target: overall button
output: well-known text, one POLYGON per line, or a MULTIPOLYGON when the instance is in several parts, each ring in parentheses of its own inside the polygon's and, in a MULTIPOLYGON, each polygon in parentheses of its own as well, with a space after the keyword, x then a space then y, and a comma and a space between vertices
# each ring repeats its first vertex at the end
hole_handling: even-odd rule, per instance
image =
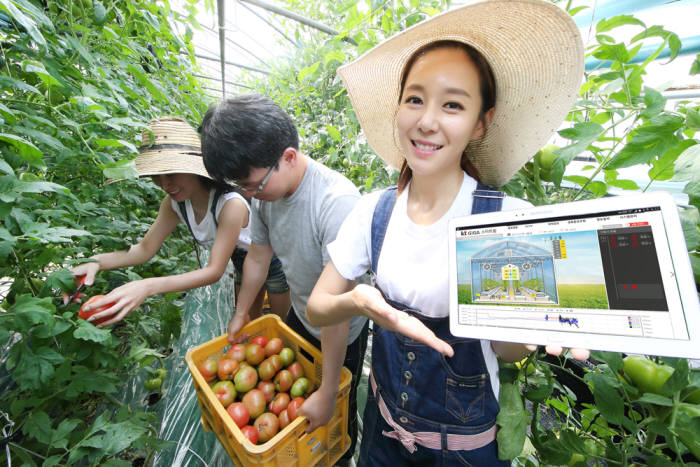
POLYGON ((408 399, 408 394, 406 392, 402 392, 400 395, 401 400, 404 402, 406 402, 408 399))
POLYGON ((402 423, 406 424, 408 421, 407 417, 403 416, 402 415, 399 419, 402 423))
POLYGON ((410 380, 412 377, 412 373, 410 371, 406 370, 405 372, 404 370, 404 376, 406 380, 410 380))
POLYGON ((407 355, 406 354, 408 360, 411 361, 415 360, 415 354, 412 352, 408 352, 407 355))

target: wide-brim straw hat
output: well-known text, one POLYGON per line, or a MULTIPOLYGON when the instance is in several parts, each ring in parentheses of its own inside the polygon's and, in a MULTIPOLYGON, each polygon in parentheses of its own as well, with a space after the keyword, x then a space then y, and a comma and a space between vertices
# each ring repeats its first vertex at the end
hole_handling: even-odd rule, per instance
POLYGON ((451 40, 466 43, 481 53, 489 63, 496 81, 496 99, 494 116, 483 137, 468 144, 466 152, 477 170, 483 183, 493 186, 502 186, 543 146, 562 122, 575 101, 584 71, 584 51, 578 28, 568 13, 555 5, 541 0, 486 0, 468 4, 432 17, 401 32, 381 43, 352 62, 338 69, 369 145, 386 162, 394 168, 400 168, 404 159, 399 142, 396 121, 402 72, 408 59, 421 47, 438 40, 451 40))
POLYGON ((181 173, 188 173, 211 178, 203 164, 199 134, 184 119, 175 117, 163 117, 149 122, 148 129, 142 132, 142 142, 138 155, 134 161, 139 176, 181 173))

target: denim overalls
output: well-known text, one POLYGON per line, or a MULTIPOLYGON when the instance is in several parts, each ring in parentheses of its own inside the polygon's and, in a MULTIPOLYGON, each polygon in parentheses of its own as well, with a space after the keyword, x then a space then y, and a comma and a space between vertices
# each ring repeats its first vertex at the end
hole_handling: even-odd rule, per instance
MULTIPOLYGON (((499 406, 494 396, 479 340, 456 338, 449 333, 449 318, 428 318, 385 296, 388 304, 412 314, 454 348, 454 356, 448 359, 431 348, 399 334, 388 331, 374 323, 372 343, 372 386, 376 385, 376 394, 370 387, 363 419, 363 435, 358 466, 387 466, 418 465, 435 466, 462 465, 507 466, 511 463, 498 460, 495 439, 482 447, 470 450, 454 450, 450 435, 474 435, 494 432, 499 406), (392 420, 402 428, 401 432, 424 432, 438 444, 433 450, 416 442, 408 441, 388 424, 380 412, 377 395, 380 395, 392 420)), ((389 220, 396 198, 396 186, 383 193, 374 211, 371 234, 372 276, 376 276, 378 260, 389 220)), ((474 193, 473 214, 501 210, 503 194, 479 183, 474 193)))

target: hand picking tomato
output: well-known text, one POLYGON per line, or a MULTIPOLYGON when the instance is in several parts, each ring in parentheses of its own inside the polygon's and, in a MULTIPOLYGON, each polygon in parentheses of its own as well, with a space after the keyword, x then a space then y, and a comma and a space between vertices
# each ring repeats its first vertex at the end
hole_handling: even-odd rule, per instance
MULTIPOLYGON (((88 311, 84 310, 88 305, 105 296, 103 295, 95 295, 86 301, 81 307, 78 316, 82 319, 86 320, 93 315, 101 312, 109 308, 114 305, 114 302, 109 303, 101 307, 88 311)), ((95 325, 98 325, 112 318, 110 317, 98 319, 94 321, 90 321, 95 325)))
POLYGON ((623 371, 629 378, 635 387, 639 389, 643 392, 663 395, 662 388, 666 381, 674 371, 672 367, 662 364, 657 364, 644 356, 638 355, 629 355, 623 359, 623 371))

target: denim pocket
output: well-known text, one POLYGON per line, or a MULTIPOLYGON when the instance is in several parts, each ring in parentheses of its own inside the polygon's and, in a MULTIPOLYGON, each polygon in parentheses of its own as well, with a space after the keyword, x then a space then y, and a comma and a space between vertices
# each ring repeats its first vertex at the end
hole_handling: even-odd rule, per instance
POLYGON ((442 357, 442 364, 446 370, 445 389, 445 409, 460 422, 465 423, 483 416, 485 410, 486 390, 489 386, 489 377, 484 363, 479 340, 460 340, 452 343, 454 354, 451 358, 442 357))
POLYGON ((455 379, 449 378, 445 379, 445 409, 462 424, 478 419, 484 415, 486 394, 485 386, 480 375, 475 377, 455 379))

